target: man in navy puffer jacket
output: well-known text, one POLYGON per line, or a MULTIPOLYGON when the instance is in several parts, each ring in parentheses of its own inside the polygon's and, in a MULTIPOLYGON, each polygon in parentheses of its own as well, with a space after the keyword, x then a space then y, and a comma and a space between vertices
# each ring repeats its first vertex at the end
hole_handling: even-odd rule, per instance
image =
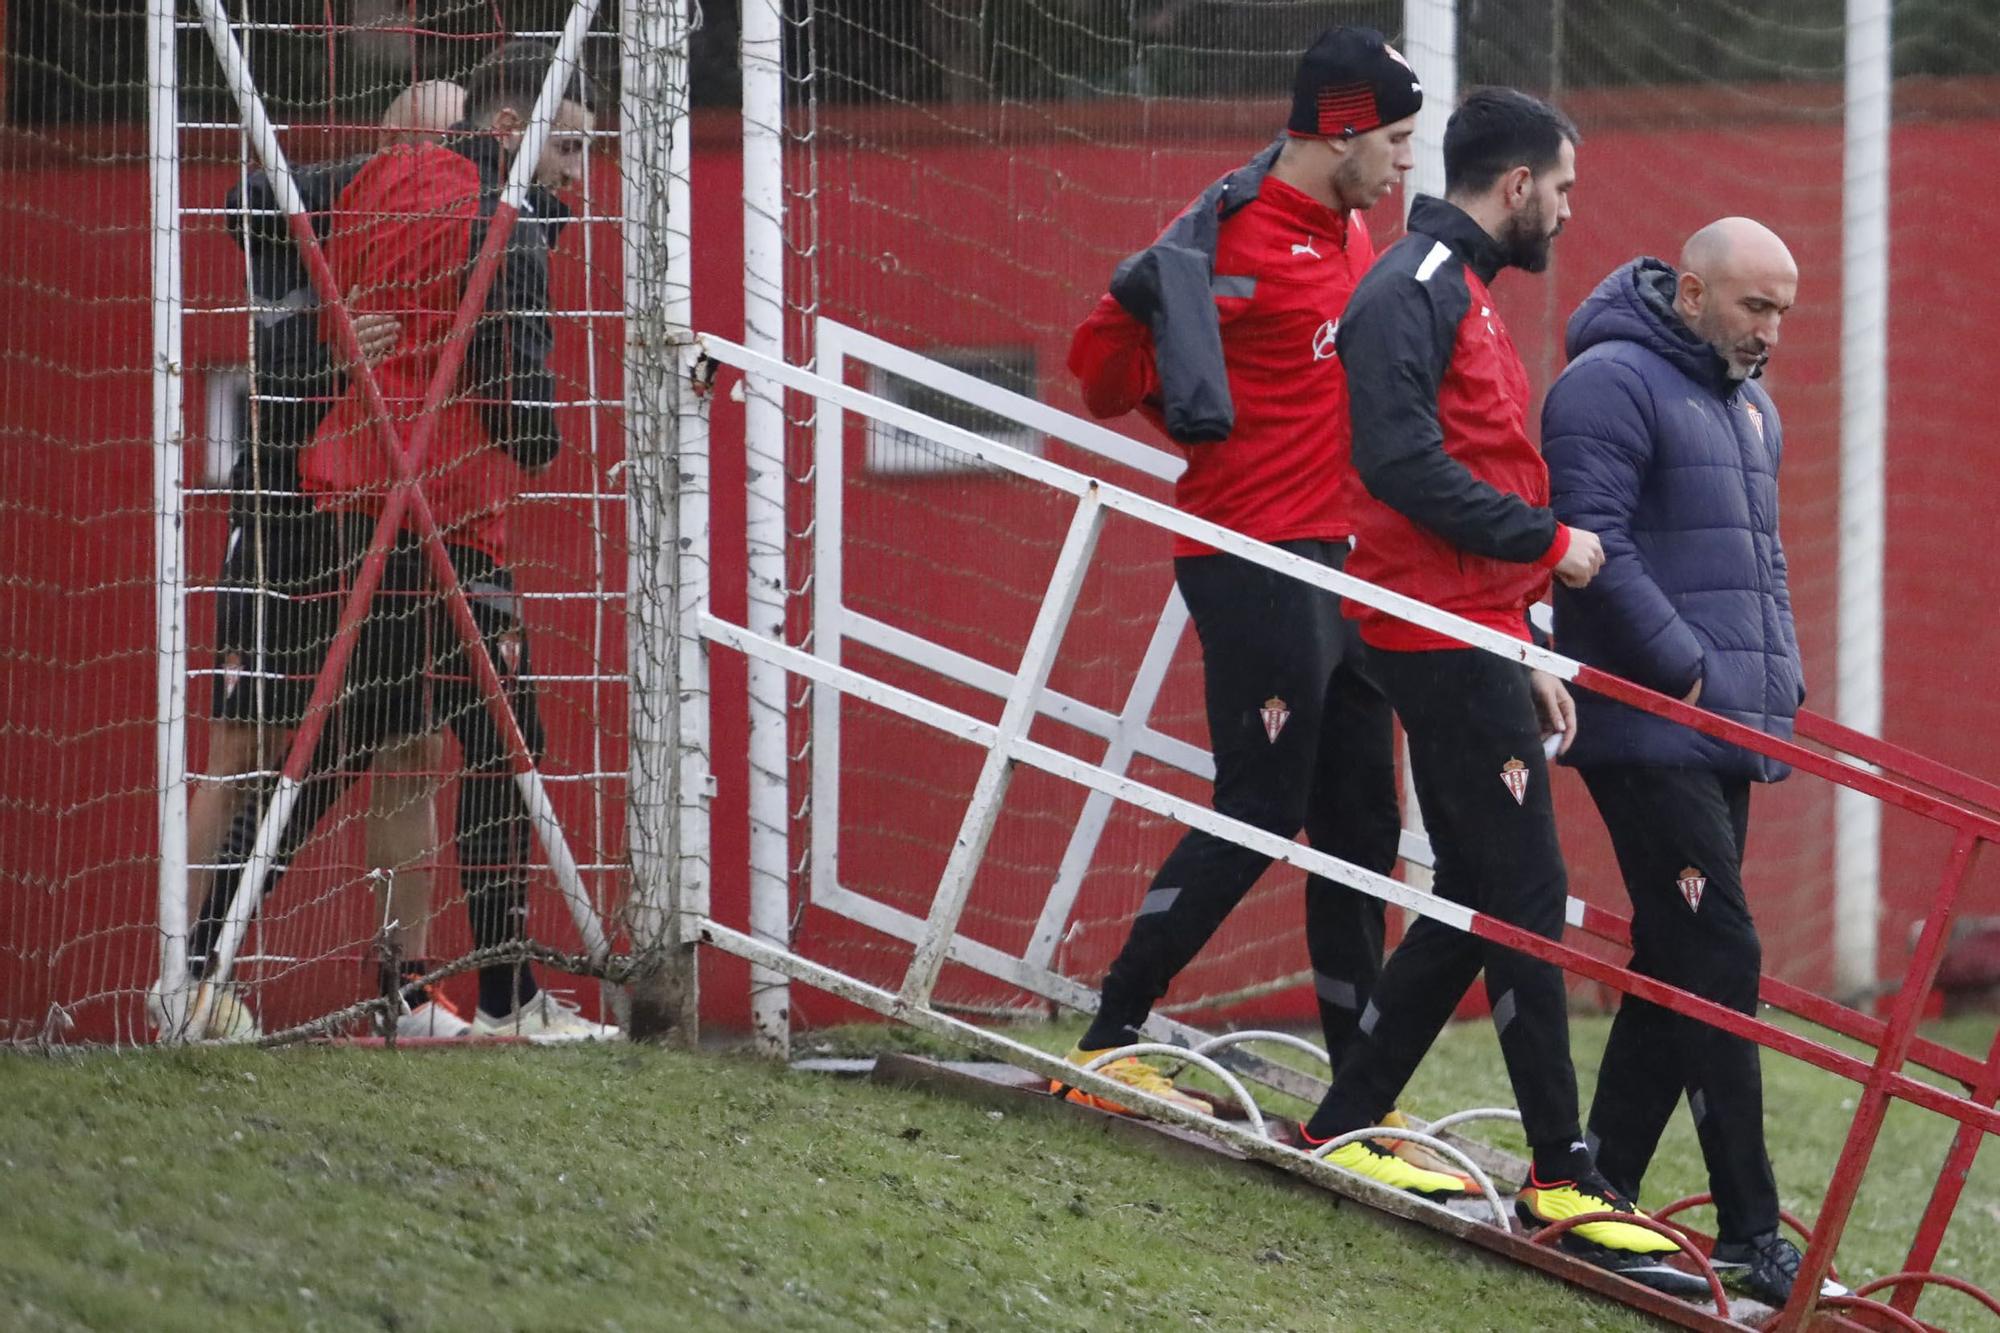
MULTIPOLYGON (((1609 275, 1569 321, 1569 364, 1544 403, 1543 437, 1557 519, 1599 534, 1606 562, 1588 587, 1555 589, 1555 644, 1560 652, 1771 734, 1787 738, 1805 692, 1778 523, 1779 413, 1757 381, 1797 291, 1797 266, 1777 235, 1748 218, 1724 218, 1690 237, 1678 268, 1644 257, 1609 275)), ((1751 783, 1782 780, 1787 766, 1585 691, 1577 696, 1578 733, 1565 761, 1579 769, 1608 827, 1633 907, 1633 969, 1749 1014, 1756 1011, 1761 950, 1740 877, 1751 783)), ((1633 1198, 1683 1091, 1691 1106, 1718 1210, 1717 1271, 1758 1297, 1783 1305, 1800 1262, 1797 1249, 1779 1235, 1779 1204, 1764 1141, 1759 1053, 1755 1044, 1627 996, 1612 1027, 1588 1124, 1604 1177, 1633 1198)))

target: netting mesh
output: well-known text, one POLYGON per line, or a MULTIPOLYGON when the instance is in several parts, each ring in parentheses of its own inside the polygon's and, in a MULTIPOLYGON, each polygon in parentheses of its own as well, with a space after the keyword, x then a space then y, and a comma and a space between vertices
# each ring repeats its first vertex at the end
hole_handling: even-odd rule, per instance
MULTIPOLYGON (((626 897, 627 716, 624 244, 619 157, 620 13, 606 5, 589 28, 519 222, 453 374, 450 330, 510 159, 489 107, 467 106, 463 86, 509 39, 541 42, 543 65, 573 10, 566 0, 362 0, 224 7, 385 395, 398 440, 412 442, 432 375, 447 381, 420 481, 511 709, 501 717, 407 520, 345 673, 313 697, 389 481, 378 432, 253 142, 238 130, 238 99, 191 4, 167 26, 180 93, 151 103, 176 119, 149 161, 145 6, 58 4, 9 14, 4 224, 22 315, 1 355, 10 475, 2 583, 14 642, 4 690, 9 727, 31 736, 0 791, 9 879, 0 1002, 11 1035, 126 1041, 148 1036, 147 990, 160 974, 161 788, 186 783, 191 954, 215 961, 216 882, 238 879, 300 723, 324 727, 269 896, 251 916, 229 980, 266 1031, 306 1022, 376 993, 383 957, 438 967, 514 940, 575 952, 584 940, 550 861, 552 843, 577 865, 573 887, 616 944, 626 897), (177 471, 186 673, 156 699, 157 654, 173 642, 154 614, 152 398, 170 380, 184 406, 177 471), (155 772, 156 719, 164 712, 187 725, 186 772, 155 772), (527 808, 507 731, 525 732, 553 820, 527 808), (178 326, 180 361, 148 373, 156 311, 178 326), (179 271, 147 263, 154 236, 179 271)), ((436 992, 467 1014, 477 997, 468 975, 436 992)), ((524 96, 500 78, 523 123, 540 75, 524 96)))
MULTIPOLYGON (((1141 246, 1211 179, 1249 157, 1278 126, 1298 52, 1330 22, 1367 23, 1404 42, 1403 3, 823 2, 794 6, 791 178, 813 191, 812 234, 793 233, 815 279, 811 308, 1030 396, 1081 409, 1063 360, 1069 336, 1123 255, 1141 246)), ((1801 262, 1801 296, 1767 380, 1785 416, 1784 531, 1813 708, 1832 713, 1837 654, 1841 392, 1844 14, 1839 0, 1743 4, 1479 3, 1456 5, 1458 84, 1509 83, 1553 96, 1584 131, 1576 214, 1547 276, 1503 276, 1496 292, 1538 392, 1562 369, 1566 317, 1604 274, 1638 253, 1674 256, 1684 236, 1718 215, 1748 213, 1779 230, 1801 262)), ((1975 338, 1976 304, 1952 298, 1992 267, 1975 227, 1942 226, 1936 212, 1983 214, 1994 129, 1981 100, 2000 64, 2000 23, 1973 3, 1895 7, 1896 117, 1892 137, 1888 619, 1885 735, 1977 772, 1995 734, 1991 705, 1975 687, 1985 631, 1918 571, 1976 543, 1974 506, 1937 507, 1934 497, 1986 467, 1950 441, 1979 439, 1977 396, 1917 350, 1975 338)), ((1025 485, 949 465, 879 427, 849 426, 842 592, 850 608, 1007 671, 1015 665, 1069 514, 1025 485)), ((921 917, 956 830, 979 757, 914 724, 850 702, 842 710, 839 884, 921 917)), ((1833 799, 1827 784, 1803 778, 1758 793, 1748 873, 1773 970, 1819 988, 1833 986, 1833 799)), ((1053 687, 1117 712, 1171 581, 1166 536, 1113 524, 1066 642, 1053 687)), ((1074 786, 1017 779, 966 916, 968 935, 1017 953, 1031 933, 1084 799, 1074 786)), ((1296 872, 1269 875, 1168 996, 1172 1008, 1276 990, 1275 1009, 1303 1015, 1303 952, 1296 872)), ((1104 834, 1055 961, 1065 974, 1094 985, 1178 828, 1121 807, 1104 834)), ((1936 864, 1929 843, 1893 815, 1884 822, 1882 961, 1898 969, 1936 864)), ((1574 892, 1622 912, 1626 904, 1608 844, 1581 784, 1565 774, 1559 799, 1574 892)), ((898 976, 907 945, 817 912, 809 936, 878 980, 898 976)), ((1196 646, 1188 635, 1152 716, 1162 732, 1205 746, 1196 646)), ((1165 487, 956 406, 946 416, 1161 496, 1165 487)), ((950 969, 939 997, 978 1008, 1021 1002, 1005 984, 950 969)), ((893 681, 937 690, 937 677, 890 654, 849 646, 850 658, 893 681)), ((849 379, 933 411, 943 400, 876 371, 849 379)), ((1131 771, 1199 800, 1206 784, 1141 758, 1131 771)), ((1036 736, 1095 759, 1103 743, 1044 720, 1036 736)), ((1000 709, 992 695, 953 685, 939 697, 991 719, 1000 709)), ((1399 199, 1369 215, 1379 250, 1400 233, 1399 199)), ((1992 910, 1991 870, 1972 898, 1992 910)), ((733 7, 711 6, 711 25, 729 23, 733 7)), ((1132 418, 1117 427, 1163 445, 1132 418)), ((1405 45, 1427 82, 1426 52, 1405 45)))

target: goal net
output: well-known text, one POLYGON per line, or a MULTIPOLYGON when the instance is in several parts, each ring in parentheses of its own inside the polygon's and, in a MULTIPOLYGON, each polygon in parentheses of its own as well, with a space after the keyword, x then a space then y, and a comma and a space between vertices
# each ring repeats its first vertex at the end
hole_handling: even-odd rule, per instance
MULTIPOLYGON (((164 882, 185 867, 187 949, 198 968, 227 956, 228 980, 266 1033, 312 1022, 378 995, 381 965, 445 971, 483 945, 490 961, 525 939, 570 956, 616 943, 625 891, 627 549, 618 12, 558 0, 385 0, 209 6, 57 3, 8 11, 0 203, 15 301, 0 354, 0 425, 11 461, 0 569, 12 650, 1 668, 11 755, 0 789, 7 880, 0 1002, 8 1037, 127 1042, 151 1038, 147 1001, 175 915, 164 882), (345 293, 402 443, 413 442, 433 374, 445 390, 418 485, 439 524, 510 708, 494 710, 435 566, 423 565, 414 501, 383 572, 377 618, 355 640, 348 669, 314 690, 387 492, 389 467, 342 337, 289 222, 278 156, 345 293), (568 43, 577 71, 558 101, 589 103, 593 116, 559 111, 496 278, 510 318, 450 334, 489 215, 508 159, 461 152, 466 82, 510 40, 559 46, 566 24, 601 9, 568 43), (354 486, 343 465, 376 478, 358 525, 319 518, 300 488, 354 486), (307 778, 272 874, 254 874, 260 816, 278 834, 285 774, 307 778), (493 431, 512 431, 526 468, 476 455, 493 431), (295 735, 310 725, 328 740, 309 764, 287 765, 295 735), (240 129, 250 88, 270 143, 240 129), (218 53, 215 24, 224 18, 241 76, 218 53), (529 771, 507 733, 511 718, 537 761, 529 771), (313 792, 354 781, 323 813, 313 792), (496 339, 547 342, 533 358, 496 339), (233 898, 247 930, 217 922, 233 898), (262 878, 267 895, 229 891, 262 878), (533 451, 560 436, 552 463, 533 451)), ((598 1014, 598 987, 544 968, 538 978, 598 1014)), ((483 982, 464 970, 435 991, 469 1016, 483 982)), ((511 126, 526 131, 540 75, 511 126)))
MULTIPOLYGON (((1554 96, 1585 133, 1576 216, 1547 275, 1504 277, 1497 297, 1538 389, 1561 369, 1563 322, 1602 274, 1727 212, 1759 216, 1791 242, 1804 279, 1768 382, 1785 416, 1784 530, 1811 694, 1807 704, 1962 769, 1990 774, 2000 712, 1979 668, 1999 648, 1982 504, 1995 480, 1974 350, 1994 255, 1979 239, 1996 171, 2000 23, 1979 0, 1937 0, 1850 23, 1847 2, 1411 0, 785 0, 780 344, 797 361, 826 360, 821 320, 842 326, 848 382, 1164 499, 1176 456, 1132 420, 1108 423, 1140 451, 1107 455, 947 390, 938 373, 864 351, 869 336, 1003 391, 1076 412, 1065 347, 1116 262, 1276 129, 1297 53, 1328 23, 1369 23, 1399 42, 1441 106, 1449 89, 1508 82, 1554 96), (1893 101, 1852 87, 1852 56, 1866 38, 1894 55, 1893 101), (1867 549, 1871 490, 1887 537, 1870 578, 1842 580, 1842 557, 1867 549), (1866 435, 1880 417, 1887 463, 1872 474, 1842 464, 1842 440, 1866 435), (1877 257, 1887 301, 1855 285, 1854 255, 1877 257)), ((192 861, 191 918, 238 813, 271 799, 287 756, 275 715, 229 716, 217 696, 305 693, 333 637, 316 611, 310 651, 267 662, 251 652, 296 598, 264 547, 226 567, 234 520, 265 512, 286 409, 313 405, 272 371, 259 329, 300 311, 261 291, 244 194, 263 165, 194 2, 54 0, 7 6, 0 48, 0 237, 11 315, 0 335, 0 614, 10 629, 0 671, 8 761, 0 781, 0 1040, 146 1040, 146 990, 160 974, 164 879, 192 861)), ((737 39, 747 0, 603 0, 577 48, 598 107, 547 269, 558 459, 510 502, 505 557, 519 595, 544 743, 536 769, 562 849, 530 843, 527 936, 562 951, 624 943, 632 678, 667 669, 661 644, 627 654, 629 335, 626 259, 662 244, 627 216, 664 175, 626 180, 622 71, 658 45, 618 39, 634 9, 701 18, 672 98, 692 99, 694 275, 699 326, 733 332, 743 321, 744 138, 737 39)), ((822 632, 815 599, 837 589, 847 661, 993 719, 1064 533, 1065 512, 1037 491, 851 415, 838 442, 842 532, 831 547, 814 505, 828 488, 818 415, 794 395, 775 458, 788 483, 774 584, 793 643, 822 632)), ((785 745, 750 764, 740 659, 717 654, 712 742, 715 915, 745 916, 746 790, 783 778, 780 934, 864 978, 895 977, 944 866, 980 759, 886 713, 784 684, 785 745)), ((446 967, 472 950, 457 814, 464 747, 449 728, 361 774, 247 921, 233 972, 267 1031, 314 1019, 372 995, 386 912, 377 890, 429 878, 427 958, 446 967)), ((563 0, 280 0, 219 6, 288 158, 306 170, 378 151, 384 113, 417 83, 459 78, 509 36, 555 41, 574 9, 563 0)), ((1896 973, 1928 897, 1937 836, 1889 811, 1876 831, 1812 781, 1757 792, 1748 876, 1773 972, 1823 990, 1896 973)), ((1121 805, 1098 817, 1076 789, 1029 775, 1016 781, 965 919, 967 938, 1094 987, 1178 827, 1121 805)), ((1102 760, 1119 719, 1140 710, 1131 774, 1203 801, 1201 681, 1192 636, 1180 633, 1152 700, 1131 695, 1169 611, 1170 549, 1159 532, 1112 523, 1051 680, 1067 712, 1036 722, 1035 738, 1102 760)), ((1272 872, 1167 997, 1175 1013, 1307 1017, 1298 874, 1272 872)), ((713 404, 717 610, 735 617, 745 598, 743 408, 713 404)), ((1607 843, 1581 787, 1566 775, 1558 798, 1575 893, 1616 909, 1623 899, 1607 843)), ((948 966, 938 998, 977 1013, 1041 1004, 992 976, 948 966)), ((706 995, 712 1021, 742 1023, 741 974, 719 962, 706 995)), ((2000 912, 1990 865, 1969 886, 1968 912, 2000 912)), ((791 1020, 817 1025, 846 1011, 801 991, 791 1020)), ((1379 248, 1400 230, 1394 197, 1369 218, 1379 248)), ((457 975, 444 993, 467 1006, 474 980, 457 975)))

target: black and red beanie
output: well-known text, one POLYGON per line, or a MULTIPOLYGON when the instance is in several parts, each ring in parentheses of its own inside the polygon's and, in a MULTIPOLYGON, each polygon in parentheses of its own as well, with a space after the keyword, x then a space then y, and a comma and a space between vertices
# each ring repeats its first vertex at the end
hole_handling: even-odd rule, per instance
POLYGON ((1341 25, 1324 32, 1304 54, 1297 74, 1292 108, 1286 129, 1294 137, 1350 138, 1416 114, 1422 103, 1422 85, 1410 64, 1374 29, 1341 25))

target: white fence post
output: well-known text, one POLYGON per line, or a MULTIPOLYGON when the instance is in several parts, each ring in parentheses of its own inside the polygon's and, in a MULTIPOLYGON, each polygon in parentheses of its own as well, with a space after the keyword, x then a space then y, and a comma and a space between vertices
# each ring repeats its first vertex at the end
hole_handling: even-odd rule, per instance
MULTIPOLYGON (((1882 732, 1883 611, 1890 146, 1892 70, 1890 0, 1847 0, 1843 195, 1842 370, 1840 533, 1838 561, 1836 717, 1842 724, 1874 737, 1882 732)), ((1835 983, 1838 994, 1851 997, 1871 991, 1878 979, 1881 803, 1843 786, 1834 799, 1835 983)))
MULTIPOLYGON (((780 0, 748 0, 742 11, 741 42, 744 161, 745 346, 779 359, 784 358, 784 309, 783 18, 780 0)), ((749 934, 779 947, 789 947, 790 908, 788 691, 784 672, 753 658, 748 670, 749 720, 748 801, 750 832, 749 934)), ((786 521, 787 425, 781 388, 746 378, 745 445, 749 621, 754 631, 782 644, 786 640, 788 531, 786 521)), ((759 1050, 782 1058, 789 1046, 789 987, 783 973, 753 967, 750 981, 753 1036, 759 1050)))
MULTIPOLYGON (((844 462, 846 413, 823 402, 814 415, 815 445, 814 477, 812 642, 817 656, 838 665, 842 658, 847 619, 842 598, 845 470, 844 462)), ((841 696, 837 691, 814 689, 811 698, 812 754, 809 891, 815 899, 838 886, 840 810, 841 696)), ((814 345, 819 372, 835 382, 844 379, 847 357, 844 327, 822 316, 815 322, 814 345)))
POLYGON ((995 742, 987 754, 932 905, 924 937, 919 943, 900 992, 905 1003, 927 1006, 1015 769, 1014 744, 1026 737, 1038 713, 1040 695, 1045 686, 1103 526, 1104 511, 1094 482, 1079 498, 1078 505, 1001 716, 995 742))
MULTIPOLYGON (((1171 588, 1100 765, 1112 773, 1123 774, 1131 763, 1190 617, 1177 585, 1171 588)), ((1115 803, 1104 793, 1092 792, 1087 798, 1063 855, 1024 957, 1037 967, 1050 967, 1115 803)))
POLYGON ((156 769, 159 846, 158 905, 162 991, 167 1008, 163 1033, 170 1041, 179 1037, 188 994, 187 948, 188 942, 187 641, 183 506, 184 369, 181 346, 183 290, 179 224, 180 184, 175 0, 151 0, 147 15, 153 303, 153 432, 156 646, 156 769))
POLYGON ((1418 113, 1414 141, 1415 164, 1404 184, 1405 213, 1418 192, 1441 197, 1444 193, 1443 143, 1446 124, 1458 101, 1457 0, 1404 0, 1405 53, 1424 89, 1424 102, 1418 113))

